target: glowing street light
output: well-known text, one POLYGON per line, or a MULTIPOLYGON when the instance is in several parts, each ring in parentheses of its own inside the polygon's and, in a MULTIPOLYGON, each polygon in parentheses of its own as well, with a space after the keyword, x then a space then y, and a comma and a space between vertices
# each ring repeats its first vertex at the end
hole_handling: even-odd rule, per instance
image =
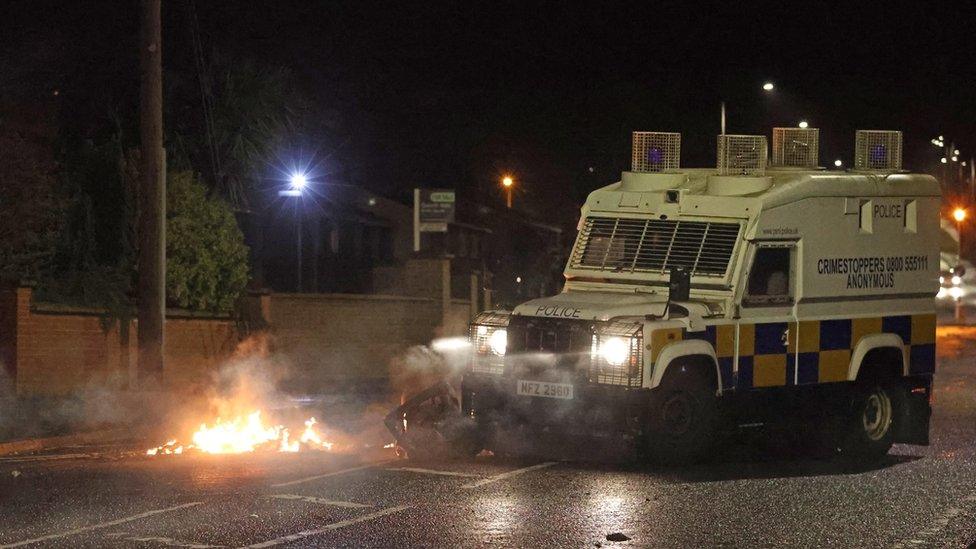
POLYGON ((942 157, 940 160, 941 163, 945 164, 947 163, 947 159, 946 157, 942 157))
POLYGON ((804 129, 808 128, 809 125, 807 121, 800 121, 798 125, 798 127, 804 129))
POLYGON ((290 182, 291 188, 298 191, 302 191, 306 186, 308 181, 306 175, 302 173, 293 173, 290 178, 290 182))
POLYGON ((505 188, 506 192, 506 200, 507 208, 512 209, 512 193, 514 182, 513 178, 510 176, 504 176, 501 181, 501 185, 505 188))
POLYGON ((953 210, 952 214, 953 218, 957 223, 961 223, 967 218, 967 212, 964 208, 958 207, 953 210))
POLYGON ((774 84, 771 82, 767 82, 763 84, 762 89, 765 91, 769 92, 774 90, 775 88, 774 84))
POLYGON ((836 159, 834 162, 835 167, 837 167, 839 168, 843 166, 843 163, 841 159, 836 159))

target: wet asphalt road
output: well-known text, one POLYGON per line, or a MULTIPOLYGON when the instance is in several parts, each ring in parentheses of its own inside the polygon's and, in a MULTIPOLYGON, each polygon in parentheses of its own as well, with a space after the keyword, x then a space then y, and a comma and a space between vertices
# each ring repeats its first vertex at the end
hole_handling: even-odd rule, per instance
POLYGON ((750 436, 718 451, 714 463, 682 468, 648 468, 629 464, 535 458, 516 461, 484 456, 467 462, 413 463, 379 451, 364 456, 339 456, 322 453, 273 455, 145 457, 112 449, 75 448, 56 455, 0 458, 0 547, 209 547, 213 546, 362 547, 462 547, 495 545, 517 547, 826 547, 966 547, 976 540, 976 330, 942 329, 931 447, 897 446, 883 465, 851 471, 828 462, 770 454, 750 436), (607 533, 623 532, 631 541, 608 542, 607 533))

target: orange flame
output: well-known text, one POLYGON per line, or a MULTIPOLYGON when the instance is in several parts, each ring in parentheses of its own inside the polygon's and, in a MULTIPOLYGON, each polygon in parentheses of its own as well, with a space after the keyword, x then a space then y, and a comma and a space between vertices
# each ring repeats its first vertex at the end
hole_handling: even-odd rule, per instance
POLYGON ((146 455, 179 455, 188 449, 211 454, 227 454, 246 453, 261 450, 272 450, 282 452, 297 452, 304 448, 331 451, 336 443, 324 439, 315 427, 317 423, 314 417, 305 421, 305 428, 298 440, 292 440, 288 429, 281 425, 266 425, 262 420, 260 411, 255 411, 245 416, 226 421, 219 419, 211 426, 203 423, 192 436, 192 444, 179 444, 177 439, 170 439, 165 444, 147 450, 146 455))

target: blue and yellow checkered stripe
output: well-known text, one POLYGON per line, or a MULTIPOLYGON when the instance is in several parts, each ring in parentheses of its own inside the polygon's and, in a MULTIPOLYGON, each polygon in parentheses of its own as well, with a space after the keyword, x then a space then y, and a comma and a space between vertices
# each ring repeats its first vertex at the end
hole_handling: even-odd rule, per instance
POLYGON ((846 381, 853 348, 862 337, 873 334, 888 333, 897 334, 909 347, 909 373, 913 375, 933 374, 935 367, 935 333, 936 323, 934 314, 918 314, 863 318, 741 324, 738 345, 738 370, 734 368, 736 339, 734 324, 709 325, 704 331, 691 332, 678 328, 655 330, 650 337, 651 361, 655 362, 660 349, 674 341, 699 339, 709 342, 715 349, 724 390, 733 388, 744 389, 846 381), (783 345, 783 334, 789 328, 789 341, 783 345))

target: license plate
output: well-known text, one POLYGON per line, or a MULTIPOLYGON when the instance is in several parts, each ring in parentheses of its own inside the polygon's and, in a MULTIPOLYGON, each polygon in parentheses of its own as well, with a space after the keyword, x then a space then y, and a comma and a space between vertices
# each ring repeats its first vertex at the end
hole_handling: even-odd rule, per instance
POLYGON ((564 399, 573 399, 573 384, 543 382, 535 381, 519 380, 517 384, 517 394, 520 395, 564 399))

